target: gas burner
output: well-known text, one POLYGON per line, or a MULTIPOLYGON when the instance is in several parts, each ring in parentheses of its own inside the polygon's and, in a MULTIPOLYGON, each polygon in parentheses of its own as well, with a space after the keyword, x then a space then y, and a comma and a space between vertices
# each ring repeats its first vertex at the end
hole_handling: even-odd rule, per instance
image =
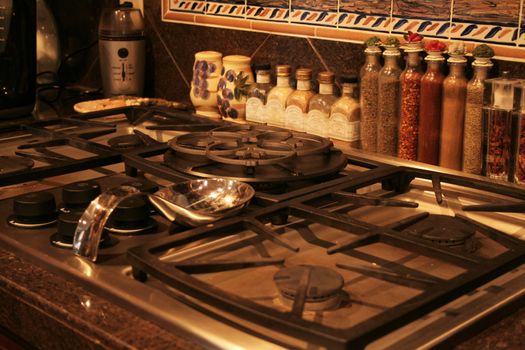
POLYGON ((134 180, 136 181, 125 182, 127 183, 122 183, 121 186, 131 186, 137 188, 140 192, 147 193, 154 193, 159 190, 159 188, 157 184, 153 182, 146 180, 134 180))
POLYGON ((31 169, 34 165, 34 161, 30 159, 22 157, 16 156, 0 156, 0 175, 3 175, 23 172, 31 169))
MULTIPOLYGON (((50 237, 51 244, 55 246, 60 248, 71 249, 73 244, 74 236, 76 228, 81 217, 83 213, 60 213, 58 219, 58 225, 57 232, 50 237)), ((100 243, 100 248, 107 248, 113 246, 118 243, 117 239, 111 237, 107 232, 103 232, 100 243)))
POLYGON ((145 146, 145 142, 142 138, 135 134, 131 134, 127 135, 117 136, 112 138, 107 141, 109 146, 115 150, 121 151, 125 151, 139 148, 140 147, 145 146))
POLYGON ((157 222, 150 217, 150 208, 148 203, 141 197, 131 197, 122 201, 115 209, 111 215, 105 228, 110 233, 125 235, 135 235, 151 233, 155 231, 157 227, 157 222))
POLYGON ((88 206, 91 201, 101 194, 101 190, 100 185, 95 181, 91 180, 89 181, 83 181, 70 184, 64 186, 62 190, 62 197, 63 203, 60 208, 60 211, 64 212, 77 211, 79 210, 82 211, 88 206))
POLYGON ((16 197, 13 201, 13 212, 14 214, 8 217, 8 223, 13 226, 21 228, 40 228, 55 224, 57 215, 55 200, 53 194, 46 192, 35 192, 16 197))
POLYGON ((164 156, 164 162, 168 167, 186 174, 201 177, 224 177, 252 183, 283 183, 301 180, 326 177, 337 173, 347 165, 347 159, 342 152, 334 148, 330 140, 309 134, 286 131, 270 127, 247 125, 216 128, 209 132, 198 132, 177 136, 169 142, 170 148, 164 156))
POLYGON ((344 279, 339 273, 329 268, 323 266, 307 265, 299 265, 280 269, 274 276, 274 281, 280 293, 280 299, 285 305, 289 306, 293 305, 297 296, 303 287, 306 288, 304 310, 315 311, 324 311, 338 308, 343 300, 345 295, 342 289, 344 284, 344 279))
POLYGON ((454 217, 443 215, 429 215, 427 218, 409 227, 409 232, 412 234, 441 246, 456 247, 463 248, 470 252, 476 251, 479 245, 475 237, 475 228, 454 217))

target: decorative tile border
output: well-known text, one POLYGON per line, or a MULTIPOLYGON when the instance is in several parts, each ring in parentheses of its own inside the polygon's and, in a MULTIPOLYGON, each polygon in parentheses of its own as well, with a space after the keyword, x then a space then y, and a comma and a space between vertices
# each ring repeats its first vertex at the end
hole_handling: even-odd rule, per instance
POLYGON ((378 15, 348 12, 339 9, 322 11, 306 9, 300 7, 294 8, 291 3, 286 7, 264 5, 265 1, 252 1, 249 6, 247 1, 217 0, 162 0, 162 17, 164 21, 246 30, 270 32, 274 33, 358 42, 371 35, 385 36, 390 34, 401 35, 409 31, 417 32, 427 37, 434 37, 446 40, 464 40, 470 46, 477 42, 493 44, 497 56, 521 60, 525 60, 525 27, 521 29, 518 36, 518 26, 483 23, 461 22, 448 16, 451 20, 401 17, 396 15, 378 15))

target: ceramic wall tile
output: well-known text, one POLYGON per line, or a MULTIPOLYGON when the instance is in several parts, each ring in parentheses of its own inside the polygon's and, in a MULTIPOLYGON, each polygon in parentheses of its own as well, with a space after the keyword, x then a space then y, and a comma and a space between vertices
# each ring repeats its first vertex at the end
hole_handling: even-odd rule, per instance
POLYGON ((206 0, 169 0, 169 11, 181 12, 204 13, 206 9, 206 0))
POLYGON ((246 4, 247 8, 246 11, 246 15, 247 19, 277 22, 288 22, 289 18, 289 5, 290 5, 288 0, 247 0, 246 4))
POLYGON ((371 31, 390 32, 391 28, 391 18, 390 14, 391 10, 391 0, 340 0, 338 26, 342 28, 363 29, 371 31))
POLYGON ((206 0, 205 10, 208 15, 222 16, 231 17, 236 17, 245 18, 245 13, 246 7, 244 1, 232 0, 217 0, 209 1, 211 0, 206 0))
POLYGON ((393 0, 393 6, 392 31, 395 33, 403 34, 409 31, 418 32, 425 36, 448 38, 449 33, 451 9, 451 0, 393 0))
POLYGON ((451 30, 451 38, 460 39, 469 39, 479 41, 485 41, 513 45, 518 36, 518 27, 520 1, 516 0, 512 1, 496 1, 474 0, 455 0, 453 11, 453 22, 451 30))
POLYGON ((315 0, 291 0, 291 10, 290 21, 293 23, 297 23, 321 26, 336 26, 338 18, 338 0, 325 0, 321 1, 315 0))

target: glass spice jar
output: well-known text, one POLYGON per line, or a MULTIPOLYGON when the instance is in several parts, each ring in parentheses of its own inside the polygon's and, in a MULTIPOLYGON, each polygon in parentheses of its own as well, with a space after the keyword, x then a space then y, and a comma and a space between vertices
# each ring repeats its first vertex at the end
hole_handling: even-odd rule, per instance
POLYGON ((515 166, 515 175, 514 180, 517 184, 521 185, 525 185, 525 82, 522 81, 515 89, 515 95, 520 101, 518 109, 518 129, 515 166))
POLYGON ((401 74, 400 78, 401 86, 401 110, 399 130, 398 157, 409 160, 417 160, 417 154, 419 109, 421 97, 421 81, 423 74, 421 65, 420 52, 422 52, 421 43, 413 43, 404 51, 407 53, 406 68, 401 74))
POLYGON ((448 168, 457 170, 461 170, 462 166, 462 157, 464 117, 466 101, 466 96, 467 80, 465 76, 465 66, 467 61, 462 54, 455 54, 451 53, 451 57, 448 59, 449 67, 449 74, 443 83, 443 97, 440 136, 439 165, 448 168))
POLYGON ((277 126, 285 126, 284 117, 287 97, 295 90, 290 85, 290 79, 291 67, 288 65, 277 65, 276 67, 277 79, 276 86, 270 90, 267 96, 266 112, 267 118, 266 122, 270 125, 277 126))
POLYGON ((266 99, 268 93, 273 86, 271 83, 271 76, 270 72, 271 68, 270 64, 260 64, 255 66, 256 76, 256 82, 250 85, 247 93, 246 112, 246 120, 256 122, 263 123, 266 119, 266 99))
POLYGON ((468 82, 466 96, 466 105, 464 127, 463 152, 463 160, 462 167, 463 171, 474 174, 481 174, 482 166, 482 113, 484 89, 484 82, 487 77, 488 72, 493 65, 489 58, 476 58, 472 65, 474 72, 473 78, 468 82))
POLYGON ((357 77, 341 77, 342 89, 342 96, 332 105, 328 124, 329 132, 329 137, 332 138, 348 142, 351 147, 356 148, 360 148, 360 106, 357 97, 357 77))
POLYGON ((446 47, 438 41, 432 41, 426 48, 428 54, 425 58, 427 65, 427 69, 421 80, 421 97, 419 111, 418 142, 417 161, 435 165, 439 165, 439 145, 441 118, 442 96, 443 82, 445 78, 443 71, 443 63, 446 59, 442 56, 442 52, 446 47))
POLYGON ((377 153, 388 155, 397 156, 398 130, 400 107, 400 78, 401 70, 398 65, 400 54, 398 47, 399 43, 395 44, 387 44, 383 53, 385 62, 383 67, 379 73, 378 97, 377 140, 377 153))
POLYGON ((360 132, 362 149, 371 152, 376 152, 377 148, 377 124, 378 104, 379 72, 382 67, 380 61, 380 57, 382 52, 379 46, 381 41, 376 37, 372 37, 376 40, 366 40, 367 48, 365 49, 366 61, 360 71, 360 99, 361 113, 360 132))
POLYGON ((306 115, 308 111, 308 105, 310 100, 315 94, 311 87, 312 70, 307 68, 298 68, 296 71, 297 88, 293 93, 289 95, 286 101, 285 120, 285 126, 287 129, 304 132, 305 130, 304 123, 306 115))
POLYGON ((319 89, 319 93, 312 97, 309 102, 308 111, 305 121, 305 131, 311 134, 324 137, 328 137, 328 123, 331 107, 337 98, 334 94, 334 73, 327 71, 323 71, 318 74, 319 89))

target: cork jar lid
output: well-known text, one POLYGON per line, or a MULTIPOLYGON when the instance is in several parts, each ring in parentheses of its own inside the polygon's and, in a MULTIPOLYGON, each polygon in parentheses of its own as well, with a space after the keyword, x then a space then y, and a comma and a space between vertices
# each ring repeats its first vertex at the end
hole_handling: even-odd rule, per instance
POLYGON ((334 80, 335 76, 333 72, 329 71, 323 71, 318 73, 318 79, 319 83, 324 83, 329 84, 334 83, 334 80))
POLYGON ((298 68, 295 73, 296 75, 296 79, 299 80, 311 80, 312 74, 312 70, 308 68, 298 68))
POLYGON ((289 76, 291 72, 291 66, 289 65, 278 65, 277 64, 276 69, 277 76, 289 76))

